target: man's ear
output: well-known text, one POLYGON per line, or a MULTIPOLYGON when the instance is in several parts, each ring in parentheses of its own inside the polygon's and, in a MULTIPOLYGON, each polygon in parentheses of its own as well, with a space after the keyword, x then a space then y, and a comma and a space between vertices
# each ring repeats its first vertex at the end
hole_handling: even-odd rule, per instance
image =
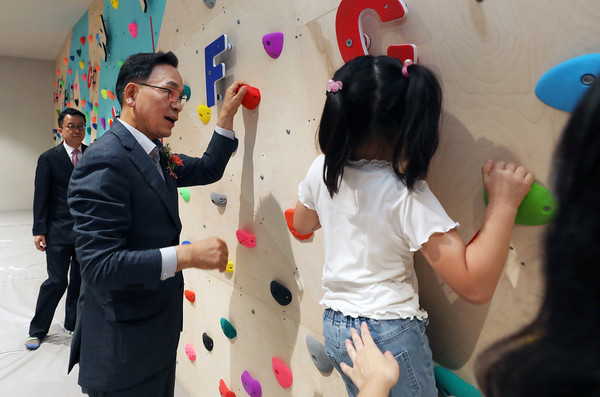
POLYGON ((123 95, 124 101, 128 106, 133 107, 135 104, 135 99, 137 95, 138 89, 138 85, 134 83, 128 83, 125 88, 124 91, 123 95))

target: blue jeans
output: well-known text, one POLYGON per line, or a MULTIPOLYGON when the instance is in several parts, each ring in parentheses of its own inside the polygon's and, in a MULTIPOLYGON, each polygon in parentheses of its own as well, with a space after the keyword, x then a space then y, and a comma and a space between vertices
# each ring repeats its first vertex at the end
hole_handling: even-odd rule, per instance
POLYGON ((373 339, 382 352, 389 351, 395 356, 400 368, 400 376, 397 383, 390 392, 390 397, 418 396, 423 397, 437 397, 438 393, 435 384, 432 355, 425 332, 425 328, 428 322, 426 318, 422 321, 417 319, 377 320, 362 317, 356 318, 345 316, 341 313, 330 309, 326 309, 323 316, 323 329, 326 351, 344 381, 349 397, 355 397, 358 393, 358 389, 351 380, 341 371, 340 362, 353 366, 345 346, 345 339, 351 339, 350 329, 355 328, 360 333, 361 322, 366 322, 373 339))

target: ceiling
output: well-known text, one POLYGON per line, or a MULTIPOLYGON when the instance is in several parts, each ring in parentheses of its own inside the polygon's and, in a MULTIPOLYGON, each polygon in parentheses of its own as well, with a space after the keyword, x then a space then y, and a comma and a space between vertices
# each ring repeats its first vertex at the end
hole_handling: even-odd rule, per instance
POLYGON ((0 56, 14 57, 45 60, 55 60, 76 23, 77 23, 95 0, 7 0, 0 12, 0 56))

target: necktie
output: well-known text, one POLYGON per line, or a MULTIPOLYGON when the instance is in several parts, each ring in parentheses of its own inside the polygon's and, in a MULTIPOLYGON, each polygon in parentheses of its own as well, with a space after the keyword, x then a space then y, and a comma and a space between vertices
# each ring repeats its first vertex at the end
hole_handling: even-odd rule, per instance
POLYGON ((75 167, 79 160, 78 155, 79 151, 78 149, 74 149, 72 153, 72 163, 75 167))
POLYGON ((162 179, 164 180, 164 176, 160 166, 159 159, 160 156, 158 147, 155 147, 150 151, 149 156, 154 163, 162 179))

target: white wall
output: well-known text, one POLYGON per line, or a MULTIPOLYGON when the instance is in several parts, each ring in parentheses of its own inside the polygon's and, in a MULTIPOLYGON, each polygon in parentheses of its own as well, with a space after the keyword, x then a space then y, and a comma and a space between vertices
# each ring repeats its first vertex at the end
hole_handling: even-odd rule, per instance
POLYGON ((37 159, 41 153, 51 147, 53 143, 52 130, 54 123, 52 100, 54 62, 10 57, 0 57, 0 121, 0 136, 2 140, 2 167, 0 173, 0 185, 2 189, 0 196, 0 211, 31 209, 33 202, 34 178, 37 159))

